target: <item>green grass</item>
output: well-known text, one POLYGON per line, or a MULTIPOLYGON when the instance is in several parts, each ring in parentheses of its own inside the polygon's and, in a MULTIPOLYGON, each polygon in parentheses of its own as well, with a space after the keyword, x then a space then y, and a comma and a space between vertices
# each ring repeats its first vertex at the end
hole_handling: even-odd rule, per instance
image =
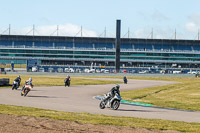
POLYGON ((129 117, 118 117, 101 115, 97 115, 85 113, 75 113, 65 112, 50 110, 27 107, 24 107, 8 105, 0 105, 0 114, 6 114, 22 116, 43 117, 57 120, 61 120, 74 121, 81 123, 89 123, 93 124, 110 125, 123 126, 127 127, 140 128, 154 129, 163 130, 175 130, 183 132, 196 132, 200 131, 200 124, 198 123, 190 123, 175 121, 164 120, 150 119, 137 118, 129 117))
POLYGON ((181 83, 178 83, 169 85, 154 87, 146 88, 138 90, 134 90, 125 92, 121 92, 121 96, 122 96, 124 100, 134 101, 136 102, 149 103, 155 105, 153 106, 171 108, 189 110, 196 111, 200 111, 200 79, 198 78, 189 77, 181 78, 171 77, 165 78, 167 77, 159 78, 146 78, 142 77, 144 78, 133 78, 136 79, 158 80, 173 81, 177 81, 181 83))
MULTIPOLYGON (((66 76, 45 76, 47 75, 43 76, 39 75, 40 76, 36 75, 21 75, 21 79, 22 79, 21 83, 21 87, 25 82, 25 81, 29 79, 31 77, 32 77, 34 86, 63 86, 64 84, 64 80, 66 76)), ((81 78, 76 77, 76 78, 71 77, 71 85, 88 85, 105 84, 110 84, 123 83, 119 81, 103 80, 87 79, 82 78, 80 77, 81 78)), ((0 79, 1 78, 9 78, 10 80, 10 84, 12 84, 14 79, 19 75, 1 75, 0 79)))

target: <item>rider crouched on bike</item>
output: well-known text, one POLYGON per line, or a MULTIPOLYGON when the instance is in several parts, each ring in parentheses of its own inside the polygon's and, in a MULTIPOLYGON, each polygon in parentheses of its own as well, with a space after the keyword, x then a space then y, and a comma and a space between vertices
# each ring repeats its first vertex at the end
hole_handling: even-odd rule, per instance
POLYGON ((23 92, 25 88, 25 85, 29 85, 32 87, 30 88, 33 88, 32 79, 33 78, 29 78, 29 80, 25 81, 25 84, 22 89, 23 92))
POLYGON ((71 79, 69 75, 68 74, 64 81, 65 83, 65 87, 68 86, 69 88, 71 79))
POLYGON ((14 80, 17 84, 17 89, 20 85, 21 79, 19 74, 19 76, 14 80))
POLYGON ((116 86, 111 89, 107 95, 107 97, 102 101, 106 102, 108 99, 112 99, 115 95, 117 93, 120 97, 120 89, 119 91, 120 85, 116 84, 116 86))
POLYGON ((26 84, 28 84, 32 86, 33 86, 32 82, 32 78, 28 78, 30 79, 26 81, 26 84))

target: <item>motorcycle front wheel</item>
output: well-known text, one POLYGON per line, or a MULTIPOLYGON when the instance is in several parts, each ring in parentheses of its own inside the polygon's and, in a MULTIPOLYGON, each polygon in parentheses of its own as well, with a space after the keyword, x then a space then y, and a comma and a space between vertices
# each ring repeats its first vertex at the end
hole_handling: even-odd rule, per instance
POLYGON ((114 100, 112 104, 112 109, 117 110, 118 109, 120 105, 120 101, 118 100, 114 100))
POLYGON ((24 92, 24 97, 28 94, 29 90, 27 89, 25 89, 24 92))
POLYGON ((101 100, 99 107, 101 108, 99 109, 104 109, 105 107, 105 103, 102 101, 101 100))

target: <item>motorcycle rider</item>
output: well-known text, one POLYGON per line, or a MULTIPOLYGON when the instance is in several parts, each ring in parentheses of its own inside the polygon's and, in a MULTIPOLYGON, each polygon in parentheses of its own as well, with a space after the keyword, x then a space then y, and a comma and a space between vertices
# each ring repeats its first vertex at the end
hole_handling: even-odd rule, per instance
POLYGON ((14 80, 17 84, 17 89, 20 85, 21 79, 19 74, 19 76, 14 80))
POLYGON ((69 88, 71 79, 69 75, 67 75, 67 78, 66 76, 64 83, 65 81, 65 87, 68 86, 69 88))
POLYGON ((27 84, 31 86, 32 87, 33 87, 32 80, 32 78, 29 78, 29 80, 25 81, 25 84, 22 88, 23 93, 24 93, 25 85, 27 84))
POLYGON ((32 82, 32 78, 28 78, 30 79, 26 81, 26 84, 28 84, 32 86, 33 86, 32 82))
MULTIPOLYGON (((103 100, 104 102, 108 100, 108 99, 112 99, 115 95, 117 93, 120 97, 120 89, 119 91, 120 85, 116 84, 115 87, 112 88, 109 92, 107 96, 109 97, 107 97, 103 100)), ((105 102, 105 104, 106 104, 106 103, 105 102)))
POLYGON ((127 84, 128 81, 126 76, 123 77, 124 84, 127 84))

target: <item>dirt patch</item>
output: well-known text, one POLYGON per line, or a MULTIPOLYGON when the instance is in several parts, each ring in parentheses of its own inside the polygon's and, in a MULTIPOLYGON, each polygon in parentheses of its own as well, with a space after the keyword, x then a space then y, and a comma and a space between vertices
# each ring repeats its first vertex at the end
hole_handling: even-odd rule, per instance
POLYGON ((10 115, 0 114, 0 132, 5 133, 17 132, 24 133, 28 133, 26 132, 33 133, 39 132, 46 133, 50 133, 48 132, 55 133, 65 132, 70 133, 133 133, 131 132, 140 133, 179 133, 176 131, 168 131, 150 130, 141 128, 137 129, 128 127, 121 127, 106 125, 104 125, 82 124, 77 122, 66 121, 60 120, 50 120, 52 119, 34 117, 18 116, 10 115))

